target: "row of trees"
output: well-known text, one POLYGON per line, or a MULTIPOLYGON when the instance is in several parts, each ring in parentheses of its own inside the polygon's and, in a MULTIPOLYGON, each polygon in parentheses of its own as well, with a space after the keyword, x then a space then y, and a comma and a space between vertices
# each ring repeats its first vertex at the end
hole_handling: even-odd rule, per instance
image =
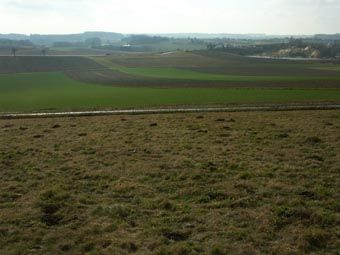
POLYGON ((170 41, 170 38, 166 37, 157 36, 139 35, 132 35, 128 37, 121 40, 127 44, 136 45, 155 44, 170 41))
POLYGON ((311 52, 317 52, 320 58, 334 58, 340 56, 340 41, 329 43, 323 43, 300 39, 292 39, 285 43, 277 43, 254 45, 240 45, 236 46, 230 45, 226 45, 222 43, 209 43, 206 45, 208 50, 218 50, 240 55, 248 55, 267 54, 269 55, 274 54, 282 50, 289 50, 290 57, 310 57, 311 52))
MULTIPOLYGON (((10 50, 10 54, 15 57, 16 56, 19 49, 15 47, 12 47, 10 50)), ((41 50, 41 54, 44 56, 46 56, 48 51, 48 50, 49 49, 45 48, 41 50)))
POLYGON ((94 37, 96 38, 89 38, 84 41, 73 42, 63 41, 58 41, 53 43, 53 47, 90 47, 94 48, 102 46, 103 44, 102 40, 100 38, 94 37))

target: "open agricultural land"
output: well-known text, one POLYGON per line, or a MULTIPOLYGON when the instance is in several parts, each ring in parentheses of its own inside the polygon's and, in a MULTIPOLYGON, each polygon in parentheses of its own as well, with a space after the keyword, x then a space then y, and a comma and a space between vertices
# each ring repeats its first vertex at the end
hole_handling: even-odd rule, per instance
POLYGON ((0 180, 0 254, 215 254, 338 254, 339 249, 340 125, 340 110, 321 111, 179 114, 69 118, 0 120, 0 180))
POLYGON ((61 56, 0 57, 0 111, 5 112, 79 110, 99 110, 108 109, 201 106, 222 106, 236 104, 317 103, 340 103, 340 63, 336 60, 295 61, 272 59, 259 59, 239 56, 218 51, 204 51, 184 52, 180 51, 161 53, 114 53, 108 56, 89 57, 61 56))

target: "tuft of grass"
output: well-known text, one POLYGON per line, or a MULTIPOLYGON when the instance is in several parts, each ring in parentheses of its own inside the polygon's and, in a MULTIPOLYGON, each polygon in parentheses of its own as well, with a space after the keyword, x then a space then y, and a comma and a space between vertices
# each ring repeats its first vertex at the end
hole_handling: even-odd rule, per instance
POLYGON ((316 136, 311 136, 313 137, 309 137, 304 141, 309 144, 314 145, 321 143, 321 139, 320 138, 316 136))
POLYGON ((70 196, 59 189, 55 189, 53 190, 49 190, 42 193, 38 202, 38 205, 40 209, 42 214, 41 217, 41 221, 48 226, 52 226, 60 224, 64 217, 64 216, 61 211, 64 206, 66 201, 69 197, 70 196))
POLYGON ((93 210, 93 215, 95 215, 103 217, 107 217, 115 219, 115 218, 126 219, 132 215, 134 213, 132 209, 123 205, 115 205, 113 206, 106 207, 100 206, 96 207, 94 211, 93 210))
POLYGON ((124 250, 125 250, 130 253, 135 253, 138 249, 137 245, 135 243, 131 242, 123 242, 125 243, 121 244, 121 248, 124 250))
POLYGON ((161 229, 161 235, 168 239, 168 240, 177 242, 182 241, 184 241, 188 239, 190 235, 190 232, 181 230, 161 229))
POLYGON ((316 251, 321 249, 325 249, 327 246, 329 238, 329 234, 323 230, 319 229, 308 229, 303 235, 300 245, 301 245, 301 248, 308 252, 316 251))
POLYGON ((220 247, 216 246, 217 247, 213 247, 210 253, 210 255, 224 255, 226 254, 220 247))

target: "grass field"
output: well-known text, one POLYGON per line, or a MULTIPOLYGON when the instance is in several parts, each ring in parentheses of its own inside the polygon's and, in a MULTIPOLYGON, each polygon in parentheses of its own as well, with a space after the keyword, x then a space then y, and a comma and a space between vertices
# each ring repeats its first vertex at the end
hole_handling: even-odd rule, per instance
POLYGON ((120 87, 103 86, 83 83, 73 80, 61 73, 50 73, 39 73, 0 75, 0 111, 28 111, 51 110, 74 110, 97 109, 132 108, 149 107, 162 107, 184 105, 221 105, 245 103, 287 103, 336 102, 340 102, 340 90, 334 89, 261 89, 241 88, 237 89, 215 88, 170 88, 166 89, 154 88, 142 88, 120 87))
POLYGON ((339 243, 340 131, 340 111, 302 111, 301 112, 223 113, 153 115, 11 120, 0 120, 0 254, 12 255, 17 254, 172 254, 178 255, 201 254, 219 255, 224 254, 338 254, 339 243))

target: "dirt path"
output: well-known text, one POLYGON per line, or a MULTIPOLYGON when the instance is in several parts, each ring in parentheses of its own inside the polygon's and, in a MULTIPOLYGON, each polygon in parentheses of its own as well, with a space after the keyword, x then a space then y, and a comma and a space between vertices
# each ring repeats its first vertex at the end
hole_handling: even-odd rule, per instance
POLYGON ((117 115, 121 115, 154 114, 182 113, 217 112, 231 112, 254 111, 287 111, 310 110, 331 110, 340 109, 340 104, 327 104, 323 105, 321 104, 319 105, 278 105, 256 106, 241 106, 219 107, 209 107, 187 108, 174 108, 152 109, 138 109, 116 110, 90 111, 57 112, 45 112, 23 113, 0 113, 0 119, 10 119, 33 118, 41 118, 64 117, 70 117, 93 116, 117 115))

